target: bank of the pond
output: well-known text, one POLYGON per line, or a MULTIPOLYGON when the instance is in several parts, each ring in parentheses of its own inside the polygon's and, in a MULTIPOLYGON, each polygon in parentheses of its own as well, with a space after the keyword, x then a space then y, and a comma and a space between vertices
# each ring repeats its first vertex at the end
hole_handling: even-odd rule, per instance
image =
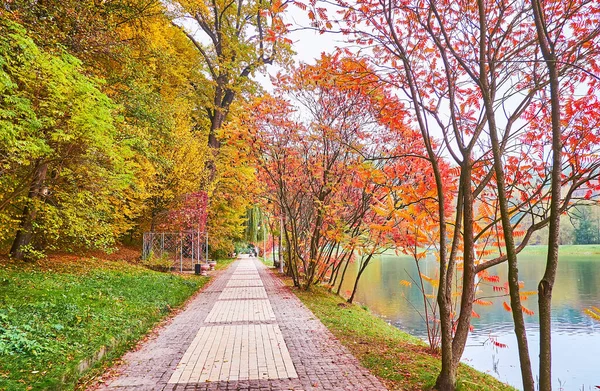
MULTIPOLYGON (((553 329, 553 349, 561 354, 553 355, 554 388, 579 389, 592 387, 598 382, 596 358, 599 354, 600 328, 591 318, 585 315, 584 310, 600 304, 600 245, 563 245, 559 249, 560 259, 556 281, 553 291, 552 325, 553 329)), ((421 338, 426 338, 426 329, 419 312, 423 304, 421 291, 416 286, 408 287, 399 285, 399 281, 415 279, 419 276, 413 259, 404 255, 390 252, 372 260, 361 278, 355 298, 355 302, 368 306, 373 312, 397 328, 421 338)), ((498 297, 492 285, 501 285, 508 280, 506 263, 489 268, 489 274, 499 278, 499 284, 480 284, 481 297, 486 297, 495 304, 488 306, 478 306, 474 309, 481 316, 471 319, 474 329, 470 332, 463 358, 465 362, 481 371, 488 373, 516 387, 521 387, 520 371, 514 369, 519 361, 512 316, 502 306, 507 297, 498 297), (490 342, 490 336, 507 347, 500 350, 490 342)), ((525 291, 537 291, 537 286, 545 271, 547 246, 527 246, 519 255, 519 280, 523 282, 525 291)), ((530 296, 524 305, 533 311, 534 315, 525 317, 534 374, 538 367, 539 327, 537 312, 537 296, 530 296)), ((340 292, 347 297, 352 289, 357 271, 357 261, 349 266, 340 292)), ((419 262, 421 272, 430 276, 437 276, 439 265, 432 254, 419 262)), ((432 289, 428 294, 434 291, 427 283, 425 289, 432 289)))
MULTIPOLYGON (((101 372, 102 368, 131 348, 159 322, 207 283, 208 277, 155 272, 122 260, 110 260, 97 257, 58 256, 33 264, 0 260, 0 390, 73 390, 79 382, 101 372)), ((219 267, 224 267, 231 261, 221 261, 219 267)))
MULTIPOLYGON (((441 366, 439 357, 428 352, 426 347, 421 340, 401 331, 359 306, 346 304, 344 299, 330 293, 322 287, 315 287, 310 293, 297 289, 292 289, 296 295, 360 361, 366 367, 383 381, 389 390, 413 391, 431 389, 441 366)), ((466 391, 499 390, 516 390, 500 382, 491 376, 477 371, 468 366, 461 364, 459 371, 459 390, 466 391)))
MULTIPOLYGON (((600 256, 600 245, 561 245, 559 248, 559 256, 600 256)), ((548 247, 547 245, 529 245, 523 249, 520 255, 524 256, 531 255, 547 255, 548 247)), ((594 260, 593 257, 589 259, 594 260)))

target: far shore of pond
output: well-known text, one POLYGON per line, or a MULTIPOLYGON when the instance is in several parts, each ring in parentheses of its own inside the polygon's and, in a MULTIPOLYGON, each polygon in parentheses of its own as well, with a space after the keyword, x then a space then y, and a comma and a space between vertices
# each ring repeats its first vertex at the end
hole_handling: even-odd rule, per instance
MULTIPOLYGON (((600 244, 591 244, 589 245, 560 245, 559 250, 559 255, 562 256, 574 257, 579 256, 593 256, 589 261, 599 261, 596 257, 600 257, 600 244)), ((529 245, 522 250, 519 254, 521 256, 546 255, 548 246, 546 245, 529 245)), ((382 255, 387 257, 390 256, 408 257, 411 256, 403 253, 403 252, 391 249, 384 251, 382 255)))
MULTIPOLYGON (((561 245, 559 248, 559 255, 563 255, 576 256, 580 255, 584 256, 593 255, 600 255, 600 245, 593 244, 591 245, 561 245)), ((546 245, 531 245, 524 248, 521 254, 526 255, 533 255, 546 254, 548 246, 546 245)))

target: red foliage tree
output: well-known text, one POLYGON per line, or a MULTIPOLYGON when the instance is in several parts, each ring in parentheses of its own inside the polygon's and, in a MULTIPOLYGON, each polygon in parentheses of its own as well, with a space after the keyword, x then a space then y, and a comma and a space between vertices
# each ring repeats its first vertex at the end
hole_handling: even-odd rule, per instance
MULTIPOLYGON (((381 80, 396 86, 398 94, 410 101, 415 124, 420 131, 434 175, 438 203, 440 264, 438 299, 442 332, 442 369, 436 385, 440 390, 454 390, 457 370, 465 345, 475 301, 476 276, 491 266, 508 261, 511 304, 519 346, 524 389, 534 390, 526 336, 518 280, 517 257, 535 231, 550 224, 551 235, 547 274, 540 285, 540 310, 544 319, 549 319, 549 308, 557 258, 559 217, 577 202, 577 190, 587 185, 586 197, 597 200, 600 195, 594 181, 600 174, 598 123, 600 109, 598 105, 599 7, 591 1, 559 2, 515 2, 391 1, 365 0, 358 2, 340 0, 338 17, 331 16, 315 1, 308 4, 316 26, 324 31, 336 27, 367 51, 381 80), (439 156, 450 157, 460 184, 454 195, 440 169, 439 156), (452 308, 452 283, 459 268, 461 271, 462 291, 458 318, 452 308), (451 216, 444 215, 450 197, 455 213, 451 216), (496 248, 501 256, 488 257, 489 248, 496 248), (585 99, 577 97, 578 93, 587 93, 585 99)), ((549 358, 549 320, 545 327, 542 351, 546 357, 540 371, 544 390, 550 385, 549 358)))
POLYGON ((206 192, 202 191, 188 194, 183 197, 175 208, 171 209, 167 214, 164 222, 160 226, 161 229, 179 232, 186 231, 192 231, 202 233, 206 233, 207 211, 208 198, 206 192))
POLYGON ((277 81, 278 97, 265 97, 255 104, 250 126, 255 133, 260 175, 267 185, 266 194, 272 196, 272 204, 284 221, 284 234, 288 245, 287 264, 296 284, 308 289, 313 283, 326 279, 339 285, 345 273, 339 269, 352 260, 357 252, 361 253, 358 275, 349 299, 353 299, 360 277, 374 255, 399 240, 397 220, 392 219, 393 210, 377 213, 374 208, 386 200, 393 200, 394 208, 404 208, 404 189, 426 186, 432 182, 417 180, 427 167, 423 158, 423 145, 418 136, 404 121, 405 110, 399 100, 395 99, 363 61, 339 55, 324 56, 314 65, 302 65, 290 76, 280 76, 277 81))

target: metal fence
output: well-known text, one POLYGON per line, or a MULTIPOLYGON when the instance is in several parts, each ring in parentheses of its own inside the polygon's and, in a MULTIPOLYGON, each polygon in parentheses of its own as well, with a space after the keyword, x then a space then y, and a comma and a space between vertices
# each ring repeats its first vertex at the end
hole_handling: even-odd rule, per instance
POLYGON ((206 237, 204 233, 190 231, 185 232, 145 232, 143 238, 143 244, 142 259, 148 262, 175 270, 193 270, 195 264, 207 261, 207 250, 206 237))

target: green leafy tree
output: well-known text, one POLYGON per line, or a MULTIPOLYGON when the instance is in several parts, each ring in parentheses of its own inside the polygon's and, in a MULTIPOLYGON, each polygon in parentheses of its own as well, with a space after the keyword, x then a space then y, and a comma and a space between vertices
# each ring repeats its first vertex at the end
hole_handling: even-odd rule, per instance
POLYGON ((131 153, 130 149, 116 140, 116 131, 113 117, 114 103, 99 90, 100 81, 82 74, 81 62, 67 53, 48 53, 40 49, 21 26, 4 18, 0 22, 0 91, 3 98, 0 102, 1 152, 0 164, 2 168, 0 212, 3 225, 2 240, 6 241, 14 234, 10 255, 19 259, 24 258, 34 245, 46 246, 59 243, 91 247, 108 247, 114 240, 111 223, 113 206, 110 198, 112 193, 127 187, 130 181, 125 160, 131 153))
POLYGON ((599 243, 598 233, 599 227, 595 223, 591 214, 592 211, 590 207, 586 208, 579 214, 574 222, 575 229, 574 230, 574 240, 575 244, 583 245, 594 244, 599 243))
POLYGON ((123 62, 108 69, 110 92, 114 100, 122 104, 125 121, 122 126, 130 141, 134 145, 136 170, 135 186, 125 193, 125 216, 122 225, 135 235, 142 230, 153 230, 161 224, 171 208, 178 208, 178 203, 188 194, 198 192, 205 173, 205 158, 208 147, 203 140, 208 131, 208 120, 197 112, 197 95, 192 85, 204 83, 204 79, 198 70, 198 56, 188 39, 162 13, 146 17, 138 23, 119 27, 120 39, 129 45, 123 62))
POLYGON ((264 232, 263 225, 266 224, 266 220, 264 214, 258 206, 254 206, 247 211, 246 219, 245 240, 250 243, 257 243, 264 239, 264 232))
POLYGON ((204 109, 210 120, 210 132, 208 136, 208 145, 217 149, 220 145, 217 132, 223 125, 233 102, 240 94, 255 88, 250 78, 257 70, 283 58, 285 53, 289 51, 289 41, 284 38, 287 29, 280 17, 285 8, 281 1, 272 2, 261 0, 236 1, 224 0, 214 1, 182 0, 172 4, 176 10, 173 16, 189 21, 200 28, 194 34, 182 26, 182 29, 201 55, 204 67, 208 73, 211 83, 199 87, 198 92, 205 97, 204 109))
POLYGON ((120 31, 121 27, 135 24, 140 25, 146 17, 162 13, 162 6, 159 0, 112 0, 108 1, 86 0, 13 0, 3 3, 4 9, 11 19, 26 27, 29 35, 38 45, 49 51, 66 51, 83 61, 85 66, 104 76, 106 68, 114 65, 122 60, 127 54, 130 42, 123 40, 120 31))

